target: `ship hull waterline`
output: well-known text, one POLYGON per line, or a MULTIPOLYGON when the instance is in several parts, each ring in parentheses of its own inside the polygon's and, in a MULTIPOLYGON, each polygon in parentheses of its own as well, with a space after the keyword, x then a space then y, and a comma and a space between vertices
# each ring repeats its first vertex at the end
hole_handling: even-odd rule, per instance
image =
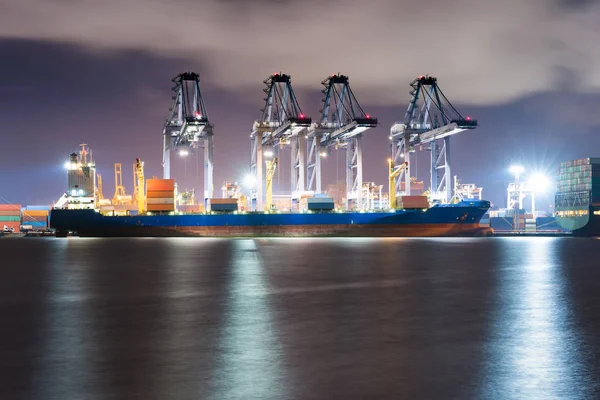
POLYGON ((466 207, 450 207, 445 208, 389 213, 333 213, 311 214, 278 214, 212 215, 192 214, 184 215, 122 216, 103 216, 91 210, 52 210, 51 225, 57 232, 57 236, 64 236, 70 232, 83 237, 300 237, 318 236, 349 237, 427 237, 450 236, 491 236, 494 230, 479 225, 479 221, 485 212, 486 208, 466 207))

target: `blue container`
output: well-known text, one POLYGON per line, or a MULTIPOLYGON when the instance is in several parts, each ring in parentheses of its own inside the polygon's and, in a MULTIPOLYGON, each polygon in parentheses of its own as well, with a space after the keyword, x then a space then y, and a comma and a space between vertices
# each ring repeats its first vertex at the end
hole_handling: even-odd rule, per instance
POLYGON ((50 210, 51 208, 51 206, 43 205, 29 205, 24 208, 27 210, 50 210))
POLYGON ((35 222, 24 222, 23 225, 30 225, 34 228, 47 228, 47 223, 43 222, 37 222, 33 221, 35 222))

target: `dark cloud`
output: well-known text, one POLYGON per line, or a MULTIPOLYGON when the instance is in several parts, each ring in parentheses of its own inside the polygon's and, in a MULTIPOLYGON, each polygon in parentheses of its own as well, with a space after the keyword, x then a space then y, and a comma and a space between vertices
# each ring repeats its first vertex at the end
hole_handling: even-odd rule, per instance
MULTIPOLYGON (((554 5, 541 0, 496 2, 462 0, 417 2, 340 0, 327 2, 312 0, 276 2, 208 1, 144 2, 142 7, 135 1, 78 2, 25 0, 18 2, 0 0, 0 110, 3 127, 0 169, 12 172, 0 175, 0 196, 23 202, 47 202, 59 197, 67 181, 61 167, 65 156, 82 142, 92 145, 101 172, 105 175, 105 193, 113 194, 112 162, 123 162, 127 187, 132 188, 131 164, 137 156, 146 161, 148 176, 161 174, 161 131, 171 103, 171 78, 184 70, 200 72, 209 114, 215 125, 215 185, 226 179, 240 179, 249 168, 249 131, 262 106, 262 80, 275 70, 291 74, 303 111, 315 117, 320 106, 320 80, 337 71, 349 75, 356 95, 371 115, 379 117, 381 126, 367 133, 365 141, 365 180, 385 183, 389 126, 402 118, 409 99, 409 83, 413 77, 425 73, 436 75, 445 93, 461 112, 479 118, 481 128, 452 138, 453 170, 463 181, 483 185, 486 197, 502 204, 508 178, 505 168, 511 161, 551 171, 558 161, 588 155, 600 142, 593 133, 599 128, 600 44, 597 22, 600 18, 598 6, 591 3, 586 13, 558 13, 554 5)), ((174 174, 183 187, 201 188, 196 156, 184 161, 174 158, 174 174)), ((343 152, 325 160, 325 183, 343 179, 343 152)), ((418 178, 427 179, 427 152, 417 153, 418 178)), ((287 169, 280 169, 275 188, 287 188, 287 169)))
POLYGON ((600 88, 600 35, 597 22, 600 18, 600 7, 594 2, 584 14, 558 12, 555 3, 539 0, 475 1, 471 0, 421 1, 374 0, 232 1, 211 1, 195 2, 184 0, 141 2, 137 0, 120 0, 69 2, 50 0, 0 1, 5 8, 0 15, 0 36, 80 44, 93 51, 144 50, 160 57, 194 59, 202 61, 214 84, 229 90, 253 87, 255 82, 275 70, 291 73, 296 87, 311 88, 332 71, 340 71, 352 77, 354 87, 363 91, 365 100, 383 105, 396 101, 400 87, 395 84, 425 73, 444 77, 444 84, 457 100, 467 103, 496 104, 513 100, 529 93, 554 90, 554 68, 566 67, 581 75, 586 74, 588 87, 600 88))

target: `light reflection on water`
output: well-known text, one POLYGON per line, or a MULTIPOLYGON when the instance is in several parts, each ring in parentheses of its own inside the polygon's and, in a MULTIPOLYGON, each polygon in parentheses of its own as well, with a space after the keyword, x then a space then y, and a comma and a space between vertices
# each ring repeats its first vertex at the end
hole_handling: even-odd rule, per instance
MULTIPOLYGON (((92 368, 95 342, 87 335, 90 323, 89 303, 85 302, 85 292, 89 285, 89 266, 84 258, 79 257, 76 250, 72 251, 73 241, 63 241, 55 245, 49 266, 48 283, 48 300, 43 305, 47 308, 44 313, 43 336, 41 354, 39 391, 36 395, 37 399, 58 398, 76 398, 83 393, 88 392, 93 385, 94 374, 92 368)), ((89 399, 97 398, 94 392, 89 392, 89 399)))
POLYGON ((254 240, 238 240, 233 243, 230 281, 227 290, 228 296, 227 305, 224 310, 225 315, 218 345, 219 353, 216 362, 216 368, 213 378, 210 398, 219 399, 244 399, 248 398, 265 399, 281 399, 286 398, 284 379, 280 356, 281 350, 275 334, 274 322, 269 300, 261 295, 267 291, 269 285, 257 245, 254 240))
POLYGON ((484 387, 484 397, 553 399, 572 398, 593 398, 592 392, 584 393, 590 388, 581 384, 582 375, 579 364, 583 357, 577 331, 573 329, 571 302, 564 289, 565 283, 562 270, 567 266, 561 264, 559 257, 555 254, 559 239, 555 238, 505 238, 505 261, 498 268, 499 288, 493 329, 490 333, 488 369, 484 387))

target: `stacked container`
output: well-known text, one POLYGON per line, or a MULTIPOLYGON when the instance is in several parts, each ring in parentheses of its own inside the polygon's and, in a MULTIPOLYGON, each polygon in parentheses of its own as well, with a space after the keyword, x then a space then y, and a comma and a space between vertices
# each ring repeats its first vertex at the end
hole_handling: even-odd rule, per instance
POLYGON ((209 201, 210 211, 227 212, 238 211, 238 198, 210 198, 209 201))
POLYGON ((43 230, 48 229, 49 221, 50 206, 27 206, 22 213, 22 226, 28 226, 34 230, 43 230))
POLYGON ((0 231, 4 229, 4 227, 14 230, 14 232, 18 232, 20 230, 21 222, 21 205, 13 204, 0 204, 0 231))
POLYGON ((173 179, 147 179, 146 184, 147 212, 169 212, 175 210, 175 204, 174 181, 173 179))
POLYGON ((577 160, 564 162, 560 163, 556 203, 557 208, 572 208, 568 205, 580 205, 585 207, 590 204, 600 203, 600 158, 586 158, 577 160))
POLYGON ((422 209, 429 208, 429 204, 427 196, 401 196, 397 204, 397 208, 402 209, 422 209))

